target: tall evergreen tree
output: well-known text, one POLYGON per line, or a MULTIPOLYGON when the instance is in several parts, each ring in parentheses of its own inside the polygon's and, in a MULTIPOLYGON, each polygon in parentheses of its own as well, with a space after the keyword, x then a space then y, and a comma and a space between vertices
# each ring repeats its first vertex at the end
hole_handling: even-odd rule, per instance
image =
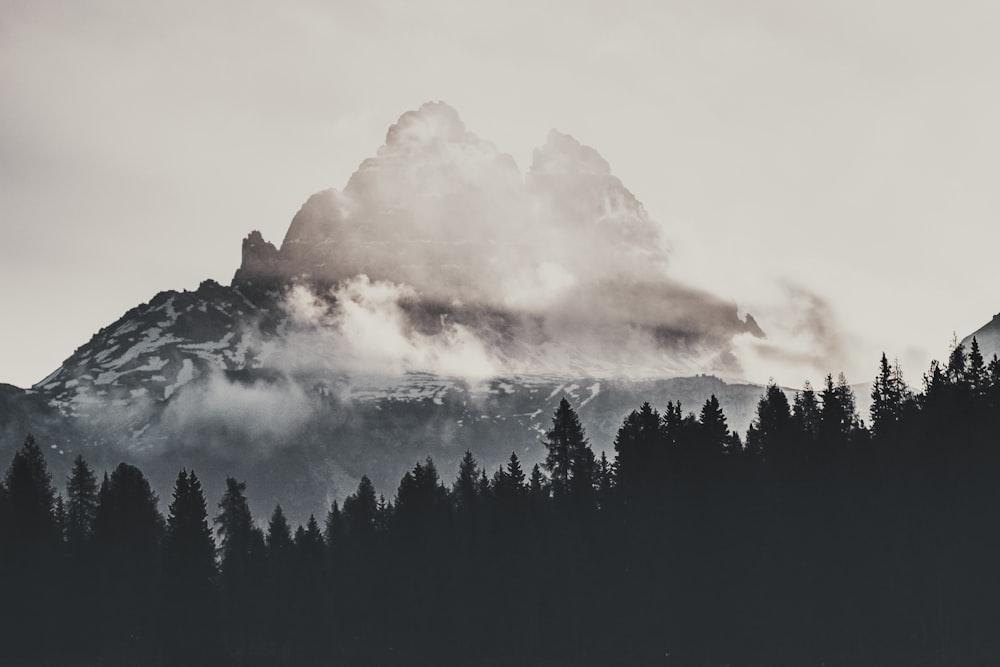
POLYGON ((947 381, 953 386, 964 385, 967 383, 968 360, 965 348, 963 344, 958 342, 956 338, 952 346, 945 372, 947 381))
POLYGON ((542 508, 544 504, 549 498, 549 489, 547 481, 539 465, 535 464, 532 469, 528 484, 528 491, 529 503, 532 509, 537 511, 542 508))
POLYGON ((159 576, 163 519, 158 510, 158 499, 147 479, 138 467, 122 462, 103 481, 99 494, 99 503, 95 519, 95 539, 101 571, 102 594, 98 613, 102 615, 106 651, 124 661, 136 661, 151 648, 156 636, 157 607, 155 603, 159 576))
POLYGON ((343 511, 344 524, 348 538, 358 543, 363 543, 370 540, 374 534, 378 509, 375 489, 369 478, 365 474, 360 481, 357 490, 344 500, 343 511))
POLYGON ((471 451, 467 450, 460 462, 458 474, 452 488, 452 497, 460 517, 467 516, 475 510, 479 496, 479 466, 471 451))
POLYGON ((790 407, 785 392, 771 379, 757 405, 756 416, 747 432, 747 450, 753 456, 759 457, 773 466, 783 467, 791 461, 794 445, 790 407))
POLYGON ((54 510, 56 495, 43 453, 32 435, 28 435, 23 445, 15 454, 5 475, 3 487, 4 492, 5 520, 0 535, 9 540, 53 540, 58 536, 54 510))
MULTIPOLYGON (((342 549, 345 538, 345 532, 343 514, 340 508, 338 501, 334 500, 325 518, 324 536, 327 544, 328 550, 332 553, 337 550, 342 549)), ((289 540, 292 538, 289 533, 289 540)))
POLYGON ((985 394, 988 386, 988 374, 985 362, 977 339, 974 335, 971 342, 967 360, 967 366, 966 375, 968 384, 973 396, 978 397, 985 394))
POLYGON ((712 394, 706 401, 701 410, 699 420, 699 446, 702 450, 701 458, 711 466, 713 461, 717 462, 729 445, 730 439, 730 434, 726 417, 716 396, 712 394))
POLYGON ((71 548, 78 547, 87 542, 93 535, 98 504, 97 483, 96 477, 82 455, 78 455, 75 459, 66 486, 67 491, 66 514, 66 539, 71 548))
POLYGON ((255 625, 259 621, 257 600, 253 594, 253 583, 260 577, 265 549, 263 534, 254 524, 245 493, 246 484, 228 476, 226 480, 226 490, 218 506, 219 512, 214 520, 220 544, 218 549, 220 557, 220 587, 223 625, 230 644, 230 651, 243 656, 248 656, 255 625))
POLYGON ((46 639, 50 634, 51 610, 58 602, 55 594, 59 589, 61 566, 56 560, 58 544, 60 536, 56 511, 56 496, 44 456, 33 436, 29 435, 22 446, 14 455, 0 487, 0 588, 3 592, 0 632, 0 655, 16 663, 21 656, 27 661, 23 664, 44 663, 52 642, 46 639))
POLYGON ((876 438, 891 438, 896 434, 900 420, 902 419, 906 403, 909 401, 909 391, 904 381, 898 362, 894 365, 890 364, 884 351, 880 360, 879 371, 873 383, 871 395, 872 403, 869 412, 872 432, 876 438))
POLYGON ((447 517, 449 507, 448 492, 441 483, 435 464, 429 456, 422 464, 418 462, 413 469, 405 474, 400 483, 394 506, 394 518, 405 527, 405 531, 412 537, 430 530, 437 530, 443 528, 443 522, 447 517))
POLYGON ((796 392, 793 401, 792 416, 795 427, 802 439, 807 443, 814 443, 819 437, 821 413, 819 402, 811 383, 806 380, 801 391, 796 392))
MULTIPOLYGON (((632 411, 625 419, 614 440, 618 478, 621 488, 629 492, 650 489, 662 477, 663 469, 666 464, 667 445, 663 422, 658 412, 645 401, 638 411, 632 411)), ((673 402, 667 405, 670 418, 674 417, 673 402)))
POLYGON ((839 449, 851 442, 851 438, 860 426, 855 404, 855 397, 844 375, 840 373, 836 384, 834 384, 831 373, 826 376, 824 389, 821 393, 822 406, 820 416, 820 435, 823 445, 827 450, 828 455, 836 455, 839 449))
POLYGON ((175 659, 191 656, 206 662, 217 656, 216 641, 218 634, 214 626, 217 614, 214 584, 217 572, 214 539, 209 525, 205 498, 200 482, 195 473, 182 469, 177 477, 168 514, 163 542, 163 585, 161 597, 163 604, 164 651, 175 659))
POLYGON ((595 462, 579 418, 567 400, 563 397, 553 417, 552 426, 546 434, 543 443, 547 450, 545 466, 550 475, 553 496, 558 499, 564 498, 571 493, 581 494, 592 488, 594 467, 595 462))
POLYGON ((507 464, 506 471, 509 482, 509 486, 513 494, 519 496, 526 491, 525 480, 526 478, 519 459, 516 454, 516 452, 512 452, 507 464))

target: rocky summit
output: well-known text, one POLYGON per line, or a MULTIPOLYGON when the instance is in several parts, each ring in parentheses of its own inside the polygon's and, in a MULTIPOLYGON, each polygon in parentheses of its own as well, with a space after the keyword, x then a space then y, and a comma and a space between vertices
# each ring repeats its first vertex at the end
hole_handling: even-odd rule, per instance
POLYGON ((227 473, 245 478, 261 513, 279 497, 292 514, 347 494, 365 473, 391 498, 395 481, 417 460, 432 455, 446 476, 467 448, 489 467, 517 452, 529 464, 541 460, 540 439, 563 395, 577 407, 596 449, 609 449, 623 416, 647 400, 662 408, 672 400, 695 412, 712 393, 718 396, 735 430, 747 427, 761 388, 718 379, 740 375, 733 339, 765 334, 750 315, 739 316, 736 304, 673 279, 665 235, 596 150, 553 130, 523 173, 513 159, 468 130, 454 109, 438 101, 402 115, 374 155, 363 162, 341 191, 330 189, 307 198, 278 247, 254 230, 243 241, 241 264, 229 286, 206 280, 196 291, 163 291, 98 332, 51 374, 29 390, 0 386, 0 447, 9 454, 31 429, 47 445, 57 476, 80 451, 97 466, 111 467, 123 458, 136 461, 164 491, 180 466, 195 467, 213 494, 227 473))

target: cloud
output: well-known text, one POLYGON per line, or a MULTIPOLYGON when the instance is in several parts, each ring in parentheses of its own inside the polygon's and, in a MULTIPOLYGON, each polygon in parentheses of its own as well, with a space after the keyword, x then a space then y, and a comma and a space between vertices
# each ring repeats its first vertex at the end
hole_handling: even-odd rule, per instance
POLYGON ((312 196, 294 218, 273 265, 291 281, 303 276, 311 285, 333 286, 331 294, 304 293, 301 286, 290 291, 286 305, 294 327, 287 332, 288 343, 313 363, 319 348, 333 367, 389 373, 419 370, 475 377, 502 372, 615 373, 615 369, 651 377, 682 372, 738 369, 729 341, 736 335, 757 330, 738 315, 736 304, 671 278, 663 231, 595 149, 552 130, 523 175, 511 157, 469 131, 452 107, 436 101, 404 114, 387 132, 385 144, 359 167, 342 192, 331 190, 312 196))
POLYGON ((443 313, 431 334, 417 330, 402 305, 418 298, 414 288, 385 281, 373 281, 365 275, 359 275, 321 294, 302 284, 293 285, 287 292, 282 305, 289 317, 290 327, 281 335, 264 343, 259 360, 266 366, 281 368, 291 372, 307 372, 322 368, 333 371, 369 375, 396 376, 409 372, 422 372, 469 378, 484 378, 498 373, 502 364, 468 327, 451 321, 443 313))
POLYGON ((239 380, 228 377, 221 371, 215 371, 180 391, 176 399, 168 403, 157 429, 170 434, 185 434, 185 440, 172 439, 177 445, 211 449, 231 455, 267 454, 276 446, 293 444, 301 430, 310 422, 321 406, 316 395, 308 393, 302 385, 285 376, 239 380), (247 446, 236 453, 232 448, 233 442, 242 442, 247 446))
POLYGON ((766 295, 761 292, 755 306, 757 313, 767 330, 767 339, 740 336, 734 339, 733 344, 736 355, 742 360, 744 367, 756 377, 772 376, 784 382, 795 384, 810 376, 817 381, 828 373, 836 373, 847 368, 851 362, 849 351, 853 346, 854 337, 840 328, 840 320, 834 307, 826 298, 805 286, 785 280, 778 280, 771 285, 766 295))

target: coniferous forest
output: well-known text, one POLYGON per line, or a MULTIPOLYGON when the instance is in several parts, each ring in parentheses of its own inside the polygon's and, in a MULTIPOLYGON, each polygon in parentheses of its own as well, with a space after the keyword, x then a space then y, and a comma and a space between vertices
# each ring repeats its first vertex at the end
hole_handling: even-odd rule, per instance
POLYGON ((993 665, 1000 657, 1000 360, 985 362, 974 340, 970 349, 956 344, 946 364, 933 363, 915 392, 883 354, 873 385, 871 411, 862 422, 844 377, 788 395, 773 382, 765 389, 745 438, 731 431, 715 396, 691 413, 675 402, 657 409, 645 403, 625 418, 613 443, 590 443, 572 406, 563 399, 543 440, 545 463, 526 470, 514 453, 502 469, 486 470, 467 452, 453 481, 445 480, 430 459, 418 462, 392 490, 377 491, 365 476, 352 494, 293 528, 278 505, 269 517, 252 517, 244 483, 228 478, 222 499, 206 499, 196 472, 180 470, 165 515, 142 470, 125 463, 100 476, 79 456, 64 485, 50 476, 40 447, 30 436, 13 458, 0 485, 0 663, 7 665, 435 665, 446 666, 707 665, 993 665))

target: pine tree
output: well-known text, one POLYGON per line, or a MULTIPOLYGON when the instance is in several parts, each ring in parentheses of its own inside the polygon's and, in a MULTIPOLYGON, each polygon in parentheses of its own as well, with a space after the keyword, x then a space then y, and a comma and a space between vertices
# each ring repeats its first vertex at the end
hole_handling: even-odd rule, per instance
POLYGON ((61 494, 57 494, 54 505, 53 513, 55 525, 56 540, 60 542, 65 541, 67 525, 67 521, 65 503, 61 494))
POLYGON ((459 471, 452 488, 452 496, 457 510, 460 516, 468 516, 476 508, 479 495, 479 469, 478 464, 471 451, 466 451, 459 465, 459 471))
POLYGON ((485 503, 492 497, 492 489, 490 480, 485 469, 486 468, 481 468, 477 484, 477 490, 476 492, 479 500, 485 503))
POLYGON ((953 341, 951 350, 945 372, 946 378, 951 386, 963 386, 967 385, 967 381, 968 359, 966 354, 964 345, 955 338, 953 341))
POLYGON ((175 484, 172 502, 168 510, 163 553, 163 591, 161 596, 164 612, 164 649, 167 654, 176 658, 193 655, 206 659, 216 653, 216 636, 214 623, 217 616, 214 585, 217 572, 214 543, 202 487, 195 473, 181 469, 175 484))
POLYGON ((888 362, 884 352, 880 360, 879 372, 873 383, 871 395, 872 403, 870 410, 871 428, 875 438, 891 438, 896 433, 898 425, 903 416, 904 409, 909 397, 909 392, 904 382, 898 362, 894 366, 888 362))
MULTIPOLYGON (((614 443, 619 483, 624 490, 631 491, 651 488, 661 478, 666 461, 667 438, 664 430, 663 421, 657 411, 646 401, 638 411, 633 411, 626 417, 615 438, 614 443)), ((672 420, 674 416, 673 403, 668 403, 668 415, 672 420)))
POLYGON ((499 466, 495 472, 491 481, 490 486, 493 496, 502 504, 510 498, 507 475, 503 466, 499 466))
POLYGON ((136 655, 129 656, 129 652, 150 646, 156 634, 157 607, 151 602, 157 598, 157 581, 159 576, 163 519, 158 510, 158 499, 140 468, 122 462, 104 479, 99 494, 99 503, 95 519, 95 542, 101 567, 102 607, 96 612, 102 616, 106 650, 123 652, 120 658, 135 661, 136 655))
POLYGON ((838 451, 851 442, 851 438, 860 425, 856 411, 854 394, 842 372, 841 372, 835 385, 831 375, 827 374, 824 388, 821 394, 822 405, 820 415, 820 438, 828 456, 838 456, 838 451))
POLYGON ((608 507, 612 497, 614 488, 614 470, 612 465, 607 458, 606 452, 602 450, 597 469, 597 489, 599 506, 603 509, 608 507))
POLYGON ((325 546, 322 534, 314 515, 310 514, 305 529, 296 533, 295 546, 298 550, 301 558, 312 567, 314 567, 323 562, 325 546))
POLYGON ((550 475, 553 496, 558 499, 573 493, 582 494, 588 489, 592 490, 594 466, 594 459, 579 419, 567 400, 563 397, 553 417, 552 426, 546 434, 543 443, 547 450, 545 466, 550 475))
POLYGON ((219 548, 224 575, 238 567, 237 563, 244 563, 249 556, 253 521, 245 494, 246 486, 245 482, 239 482, 229 476, 226 480, 226 491, 218 506, 220 510, 214 521, 217 527, 216 531, 220 541, 219 548))
POLYGON ((265 569, 266 573, 262 588, 265 600, 266 628, 268 635, 275 644, 288 649, 291 645, 291 628, 295 621, 292 617, 293 601, 296 593, 293 589, 292 581, 296 568, 296 554, 290 526, 279 503, 275 507, 269 520, 265 537, 265 544, 267 553, 265 569))
POLYGON ((344 500, 343 510, 344 526, 348 539, 359 543, 367 541, 374 535, 377 511, 377 500, 374 486, 367 476, 362 476, 356 491, 344 500))
POLYGON ((392 503, 387 501, 384 494, 380 493, 377 507, 376 518, 376 533, 383 534, 387 531, 393 514, 393 507, 392 503))
MULTIPOLYGON (((276 554, 291 547, 292 543, 292 539, 291 530, 280 504, 276 504, 268 523, 268 527, 265 538, 265 542, 269 555, 276 554)), ((331 511, 337 507, 335 502, 331 511)))
MULTIPOLYGON (((305 528, 299 525, 294 538, 296 560, 293 581, 293 645, 306 663, 313 664, 322 645, 323 633, 324 605, 326 586, 324 571, 326 557, 323 537, 315 517, 310 515, 305 528)), ((347 504, 345 500, 345 514, 347 504)))
POLYGON ((974 396, 978 397, 984 395, 988 387, 988 372, 976 337, 974 336, 971 342, 967 360, 967 381, 974 396))
POLYGON ((245 494, 246 484, 228 476, 226 480, 226 490, 218 506, 220 510, 214 520, 220 544, 218 550, 220 557, 220 591, 222 599, 222 620, 230 645, 230 651, 244 655, 248 655, 253 629, 252 625, 257 612, 253 595, 253 582, 259 578, 266 548, 262 532, 255 527, 245 494))
POLYGON ((57 527, 54 513, 56 495, 43 453, 32 435, 28 435, 22 447, 15 453, 4 479, 5 524, 0 535, 9 540, 48 541, 57 539, 57 527))
POLYGON ((509 481, 512 492, 518 495, 522 494, 526 490, 525 483, 525 476, 518 457, 517 458, 516 452, 512 452, 507 465, 507 477, 509 481))
POLYGON ((729 430, 726 418, 716 396, 712 394, 702 407, 699 419, 699 445, 702 450, 701 455, 706 462, 717 461, 727 447, 729 440, 729 430))
POLYGON ((986 380, 988 388, 987 392, 989 397, 990 407, 995 410, 1000 407, 1000 357, 996 354, 994 354, 987 368, 986 380))
POLYGON ((758 403, 756 415, 747 434, 747 449, 751 456, 758 457, 771 464, 780 467, 785 465, 791 460, 793 443, 791 414, 786 394, 771 379, 758 403))
MULTIPOLYGON (((342 512, 339 506, 338 501, 334 500, 325 518, 325 525, 324 536, 329 550, 332 551, 341 549, 344 543, 345 531, 342 512)), ((292 538, 289 533, 289 540, 292 538)))
POLYGON ((66 536, 67 542, 73 550, 85 543, 93 536, 98 504, 97 485, 96 477, 91 469, 82 456, 78 455, 74 461, 72 469, 67 481, 66 524, 66 536))
POLYGON ((537 511, 542 508, 549 497, 549 489, 547 481, 538 464, 535 464, 532 469, 528 485, 528 491, 529 501, 532 509, 537 511))
POLYGON ((441 483, 435 464, 429 456, 423 464, 417 463, 414 468, 403 476, 398 489, 394 510, 394 517, 403 524, 411 537, 424 531, 443 527, 442 522, 446 517, 449 507, 448 492, 441 483))
POLYGON ((51 636, 52 611, 61 601, 58 596, 62 563, 57 562, 59 534, 56 496, 44 456, 33 436, 29 435, 22 446, 15 454, 0 486, 0 589, 3 593, 3 620, 0 626, 0 655, 18 664, 42 664, 50 661, 44 658, 52 643, 51 636), (22 662, 17 659, 19 654, 26 659, 22 662))
POLYGON ((793 400, 792 415, 796 430, 805 442, 812 443, 818 439, 820 427, 820 406, 815 391, 810 382, 806 380, 801 391, 796 392, 793 400))

